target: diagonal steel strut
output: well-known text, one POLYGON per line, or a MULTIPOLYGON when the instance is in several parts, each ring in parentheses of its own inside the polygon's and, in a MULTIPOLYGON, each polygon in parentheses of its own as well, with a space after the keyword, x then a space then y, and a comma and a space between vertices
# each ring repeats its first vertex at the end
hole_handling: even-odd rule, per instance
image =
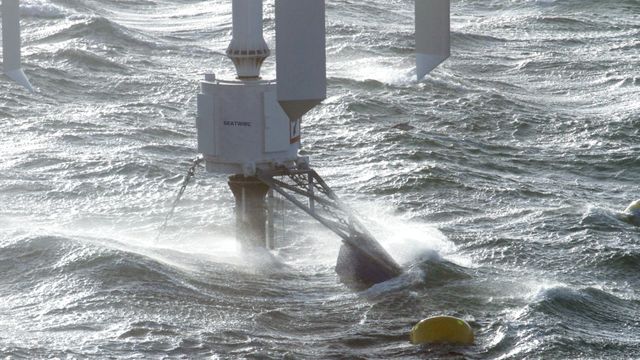
POLYGON ((256 176, 263 182, 342 238, 344 244, 336 268, 337 273, 345 283, 359 283, 364 286, 352 284, 356 287, 365 288, 377 283, 388 280, 399 275, 403 272, 401 268, 371 234, 367 230, 357 218, 352 210, 342 202, 315 170, 308 168, 295 170, 285 169, 268 172, 258 172, 256 176))

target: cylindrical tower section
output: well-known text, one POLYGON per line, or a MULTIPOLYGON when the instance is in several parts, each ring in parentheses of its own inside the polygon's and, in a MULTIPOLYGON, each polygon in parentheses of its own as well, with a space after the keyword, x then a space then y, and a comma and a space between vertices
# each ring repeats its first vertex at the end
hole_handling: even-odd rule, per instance
POLYGON ((255 79, 259 78, 261 65, 269 55, 270 51, 263 37, 263 0, 233 0, 232 4, 233 18, 233 34, 232 40, 227 50, 228 57, 232 59, 237 71, 238 79, 255 79))
POLYGON ((236 238, 245 249, 257 248, 267 248, 266 223, 267 218, 265 198, 270 187, 255 177, 246 177, 242 175, 235 175, 230 177, 228 183, 233 193, 236 204, 235 208, 236 220, 236 238))

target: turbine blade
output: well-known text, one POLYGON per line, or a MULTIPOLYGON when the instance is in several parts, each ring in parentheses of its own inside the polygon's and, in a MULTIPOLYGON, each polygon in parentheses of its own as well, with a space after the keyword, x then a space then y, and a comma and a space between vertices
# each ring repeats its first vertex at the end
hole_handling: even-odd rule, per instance
POLYGON ((430 72, 450 56, 450 0, 415 0, 416 53, 416 67, 418 80, 422 79, 430 72))
POLYGON ((298 119, 326 98, 325 0, 276 0, 275 4, 276 34, 276 60, 278 100, 282 108, 292 120, 298 119))
POLYGON ((18 0, 2 0, 1 8, 2 16, 3 68, 5 74, 11 79, 33 92, 33 88, 21 68, 21 52, 19 4, 18 0))

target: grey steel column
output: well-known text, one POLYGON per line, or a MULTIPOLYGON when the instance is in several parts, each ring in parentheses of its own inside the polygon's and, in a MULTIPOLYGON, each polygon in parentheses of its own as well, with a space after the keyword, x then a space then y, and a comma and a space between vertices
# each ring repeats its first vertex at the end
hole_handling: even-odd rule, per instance
POLYGON ((258 247, 267 248, 266 223, 267 219, 265 197, 270 187, 255 177, 246 177, 243 175, 234 175, 229 178, 228 184, 235 197, 236 205, 235 209, 236 217, 236 237, 242 246, 246 248, 258 247))

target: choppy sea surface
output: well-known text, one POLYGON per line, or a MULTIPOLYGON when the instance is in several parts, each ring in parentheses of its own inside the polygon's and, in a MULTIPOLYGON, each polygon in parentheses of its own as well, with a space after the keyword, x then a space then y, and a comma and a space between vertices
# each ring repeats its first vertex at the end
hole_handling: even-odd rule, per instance
MULTIPOLYGON (((406 275, 356 294, 337 282, 334 268, 339 239, 284 202, 279 208, 278 249, 271 255, 248 257, 234 245, 233 201, 224 176, 199 172, 161 238, 155 238, 192 158, 196 156, 195 101, 202 73, 216 72, 220 78, 233 78, 233 68, 224 53, 231 34, 231 5, 227 0, 22 0, 21 4, 25 71, 38 92, 31 95, 3 77, 0 81, 0 358, 262 358, 323 359, 359 358, 640 359, 640 229, 621 220, 620 211, 640 194, 640 1, 579 0, 452 0, 452 57, 422 82, 414 82, 412 0, 327 0, 329 97, 303 120, 303 151, 333 188, 359 211, 371 231, 406 269, 406 275), (421 318, 445 314, 467 319, 476 333, 476 345, 465 347, 411 346, 407 332, 421 318), (406 121, 415 128, 407 131, 392 127, 406 121)), ((273 1, 265 1, 265 38, 275 51, 273 1)), ((274 77, 273 57, 263 69, 264 78, 274 77)))

